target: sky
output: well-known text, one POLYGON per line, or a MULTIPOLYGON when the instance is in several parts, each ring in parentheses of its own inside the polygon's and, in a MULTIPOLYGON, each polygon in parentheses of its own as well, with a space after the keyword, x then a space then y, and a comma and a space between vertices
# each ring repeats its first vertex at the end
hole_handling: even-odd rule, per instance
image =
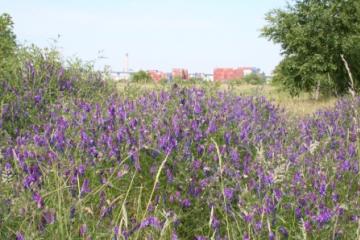
POLYGON ((191 72, 198 72, 211 73, 215 67, 229 67, 252 66, 257 67, 269 75, 281 59, 280 47, 260 37, 260 30, 266 23, 264 16, 271 9, 285 7, 286 0, 154 0, 150 1, 140 0, 64 0, 60 1, 38 0, 0 0, 0 14, 5 12, 11 15, 15 24, 14 29, 19 43, 24 44, 34 43, 40 47, 50 47, 56 45, 60 50, 65 58, 80 58, 86 61, 95 61, 96 68, 100 69, 107 65, 114 71, 124 70, 125 54, 129 54, 129 67, 134 70, 152 70, 171 71, 172 68, 187 68, 191 72))

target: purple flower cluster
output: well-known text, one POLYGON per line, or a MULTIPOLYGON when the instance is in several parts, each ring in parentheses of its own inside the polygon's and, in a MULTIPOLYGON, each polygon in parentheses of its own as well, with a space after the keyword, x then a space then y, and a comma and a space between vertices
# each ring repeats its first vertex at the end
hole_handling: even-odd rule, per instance
POLYGON ((36 125, 3 150, 4 161, 0 163, 2 168, 8 161, 16 167, 17 180, 21 182, 23 189, 18 193, 26 196, 31 193, 33 205, 42 213, 41 223, 44 227, 57 221, 55 210, 45 210, 55 208, 48 199, 56 195, 48 184, 50 178, 54 178, 54 168, 63 185, 59 190, 69 204, 67 212, 71 212, 71 219, 77 223, 85 210, 89 218, 95 218, 96 226, 90 227, 91 223, 82 218, 82 225, 77 227, 80 236, 91 234, 89 229, 104 228, 111 236, 118 213, 126 206, 130 219, 125 229, 115 231, 117 235, 128 237, 139 230, 144 235, 150 225, 154 231, 161 231, 164 226, 162 212, 173 213, 174 218, 171 224, 174 239, 209 239, 215 231, 216 239, 226 239, 229 233, 227 227, 235 227, 231 233, 248 240, 250 236, 273 239, 281 236, 286 238, 293 234, 301 235, 304 230, 310 235, 326 234, 336 221, 338 235, 352 234, 348 229, 355 229, 360 215, 359 138, 348 100, 340 101, 335 109, 320 112, 310 117, 293 121, 287 119, 285 113, 264 98, 240 97, 224 92, 209 94, 203 89, 189 89, 174 89, 170 91, 152 92, 134 99, 109 97, 104 103, 94 103, 78 100, 66 105, 54 105, 48 123, 36 125), (155 189, 155 195, 148 210, 154 215, 140 222, 139 217, 134 215, 138 208, 136 195, 139 191, 136 187, 129 195, 135 201, 127 200, 123 206, 118 196, 124 196, 131 179, 135 175, 134 186, 144 186, 143 196, 150 193, 161 163, 168 156, 155 189), (204 236, 204 232, 212 234, 204 236))

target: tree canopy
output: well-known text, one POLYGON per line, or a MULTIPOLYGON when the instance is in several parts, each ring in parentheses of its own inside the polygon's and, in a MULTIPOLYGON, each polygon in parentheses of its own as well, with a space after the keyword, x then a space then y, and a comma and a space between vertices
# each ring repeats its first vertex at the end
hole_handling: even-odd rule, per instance
POLYGON ((266 19, 268 23, 262 30, 262 35, 273 42, 281 45, 284 58, 277 67, 274 73, 274 80, 279 82, 285 86, 294 96, 301 91, 312 91, 321 85, 323 92, 330 92, 336 94, 342 94, 346 92, 348 87, 348 76, 340 55, 344 55, 357 81, 357 87, 359 87, 360 65, 360 1, 356 0, 295 0, 292 4, 288 4, 285 9, 276 9, 266 14, 266 19))
POLYGON ((149 82, 151 79, 150 75, 145 71, 141 70, 137 72, 132 75, 132 81, 137 82, 149 82))
POLYGON ((15 39, 16 39, 15 35, 13 32, 13 23, 12 18, 7 13, 0 15, 0 59, 3 59, 13 54, 16 48, 16 43, 15 39))
POLYGON ((5 13, 0 15, 0 96, 3 92, 3 82, 13 77, 14 71, 16 71, 16 67, 18 63, 16 59, 17 44, 16 43, 16 37, 13 31, 13 22, 11 16, 5 13))

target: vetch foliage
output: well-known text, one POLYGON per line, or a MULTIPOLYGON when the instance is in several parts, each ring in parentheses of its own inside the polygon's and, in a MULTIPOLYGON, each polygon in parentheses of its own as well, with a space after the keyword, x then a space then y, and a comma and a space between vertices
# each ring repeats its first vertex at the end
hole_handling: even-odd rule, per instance
MULTIPOLYGON (((90 238, 141 239, 147 238, 160 239, 283 239, 300 237, 329 239, 333 237, 351 239, 357 234, 359 215, 360 184, 359 175, 359 137, 353 123, 352 107, 346 99, 339 101, 336 108, 318 112, 312 116, 295 120, 286 118, 286 113, 262 97, 240 97, 230 93, 197 88, 182 88, 177 86, 169 90, 149 91, 134 98, 112 95, 96 101, 76 95, 50 102, 43 114, 44 120, 36 121, 1 145, 0 169, 4 180, 1 184, 0 238, 16 237, 28 239, 58 236, 63 239, 90 238)), ((358 98, 354 104, 359 109, 360 103, 358 98)))

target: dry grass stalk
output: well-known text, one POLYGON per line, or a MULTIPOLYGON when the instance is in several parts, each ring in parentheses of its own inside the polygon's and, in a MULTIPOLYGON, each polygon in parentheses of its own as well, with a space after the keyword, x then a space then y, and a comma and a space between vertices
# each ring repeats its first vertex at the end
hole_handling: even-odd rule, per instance
POLYGON ((358 112, 355 105, 356 101, 356 97, 355 84, 350 68, 348 63, 345 58, 343 54, 341 54, 342 61, 343 61, 349 77, 350 81, 349 87, 349 91, 352 97, 352 100, 351 107, 354 114, 353 119, 355 127, 357 132, 360 132, 360 129, 358 123, 358 112))

